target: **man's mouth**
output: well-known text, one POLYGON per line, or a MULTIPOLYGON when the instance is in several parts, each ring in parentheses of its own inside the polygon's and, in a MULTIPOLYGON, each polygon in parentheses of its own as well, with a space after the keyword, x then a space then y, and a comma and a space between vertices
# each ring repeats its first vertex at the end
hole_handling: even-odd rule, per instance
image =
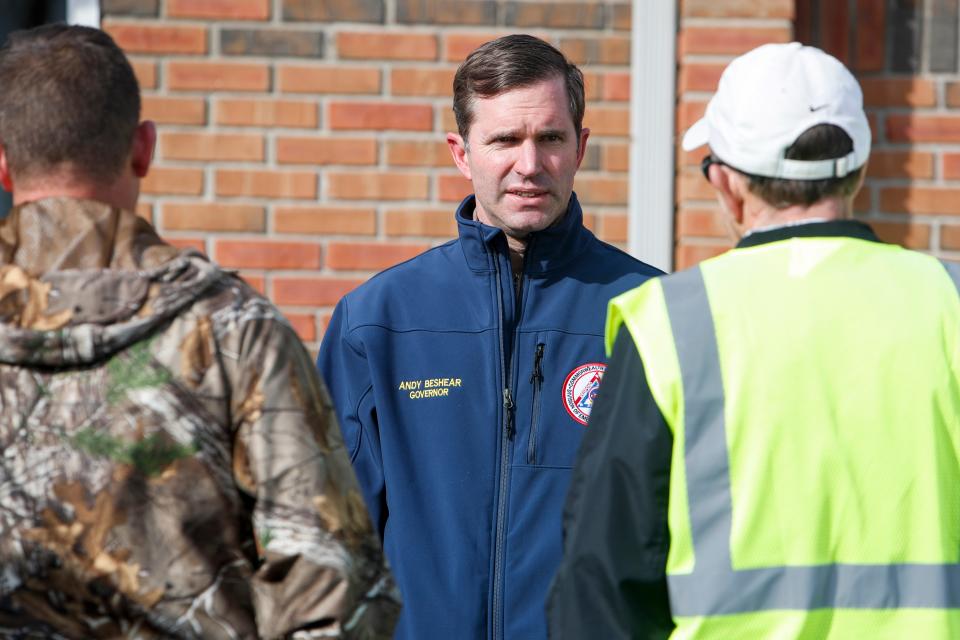
POLYGON ((511 195, 522 198, 535 198, 540 197, 547 194, 549 192, 544 190, 526 189, 512 189, 507 191, 511 195))

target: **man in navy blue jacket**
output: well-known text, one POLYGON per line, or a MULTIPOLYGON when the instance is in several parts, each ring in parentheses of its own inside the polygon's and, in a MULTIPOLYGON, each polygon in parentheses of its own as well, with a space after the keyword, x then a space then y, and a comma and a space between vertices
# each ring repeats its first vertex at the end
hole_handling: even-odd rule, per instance
POLYGON ((561 513, 571 469, 604 368, 603 322, 607 301, 660 272, 595 238, 582 224, 582 212, 572 188, 590 131, 582 127, 584 100, 582 73, 551 45, 530 36, 512 35, 481 45, 459 68, 454 81, 454 108, 459 132, 446 135, 455 163, 475 189, 455 212, 460 237, 376 276, 339 302, 321 346, 318 366, 328 385, 374 522, 380 531, 405 602, 396 637, 406 639, 545 638, 544 604, 548 586, 561 557, 561 513))

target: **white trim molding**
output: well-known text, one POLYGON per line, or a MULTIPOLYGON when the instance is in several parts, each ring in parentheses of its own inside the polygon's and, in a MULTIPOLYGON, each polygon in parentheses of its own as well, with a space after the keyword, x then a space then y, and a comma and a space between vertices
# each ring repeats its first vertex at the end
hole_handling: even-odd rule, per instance
POLYGON ((666 271, 671 271, 674 263, 675 169, 676 54, 677 2, 665 0, 632 0, 630 134, 628 246, 632 255, 666 271))
POLYGON ((67 0, 66 5, 66 20, 68 24, 86 26, 100 28, 100 5, 99 0, 67 0))

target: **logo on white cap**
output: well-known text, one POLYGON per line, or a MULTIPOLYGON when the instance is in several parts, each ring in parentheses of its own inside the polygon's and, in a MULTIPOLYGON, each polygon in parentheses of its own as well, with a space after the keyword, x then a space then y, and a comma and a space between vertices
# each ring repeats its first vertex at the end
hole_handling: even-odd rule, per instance
POLYGON ((705 115, 685 133, 682 145, 688 151, 708 144, 713 154, 726 164, 748 174, 777 178, 807 180, 842 177, 864 165, 870 153, 871 133, 863 107, 862 92, 855 78, 837 59, 816 48, 792 43, 763 45, 733 60, 722 74, 717 91, 708 104, 705 115), (853 140, 853 151, 844 157, 824 160, 807 161, 784 158, 785 152, 805 130, 820 124, 830 124, 842 128, 853 140))

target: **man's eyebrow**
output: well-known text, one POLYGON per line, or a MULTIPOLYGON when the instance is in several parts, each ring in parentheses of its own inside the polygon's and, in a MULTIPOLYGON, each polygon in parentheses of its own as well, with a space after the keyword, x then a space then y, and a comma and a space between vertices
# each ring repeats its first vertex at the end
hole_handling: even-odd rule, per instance
POLYGON ((494 130, 486 135, 483 140, 485 142, 491 142, 501 138, 515 138, 521 135, 519 129, 502 129, 498 130, 494 130))
POLYGON ((537 137, 555 136, 562 137, 566 136, 568 132, 563 129, 546 129, 537 132, 537 137))
MULTIPOLYGON (((490 132, 483 139, 483 143, 489 143, 501 138, 515 138, 522 137, 526 134, 519 129, 502 129, 490 132)), ((562 128, 550 128, 536 131, 535 136, 538 139, 548 137, 566 137, 569 133, 562 128)))

